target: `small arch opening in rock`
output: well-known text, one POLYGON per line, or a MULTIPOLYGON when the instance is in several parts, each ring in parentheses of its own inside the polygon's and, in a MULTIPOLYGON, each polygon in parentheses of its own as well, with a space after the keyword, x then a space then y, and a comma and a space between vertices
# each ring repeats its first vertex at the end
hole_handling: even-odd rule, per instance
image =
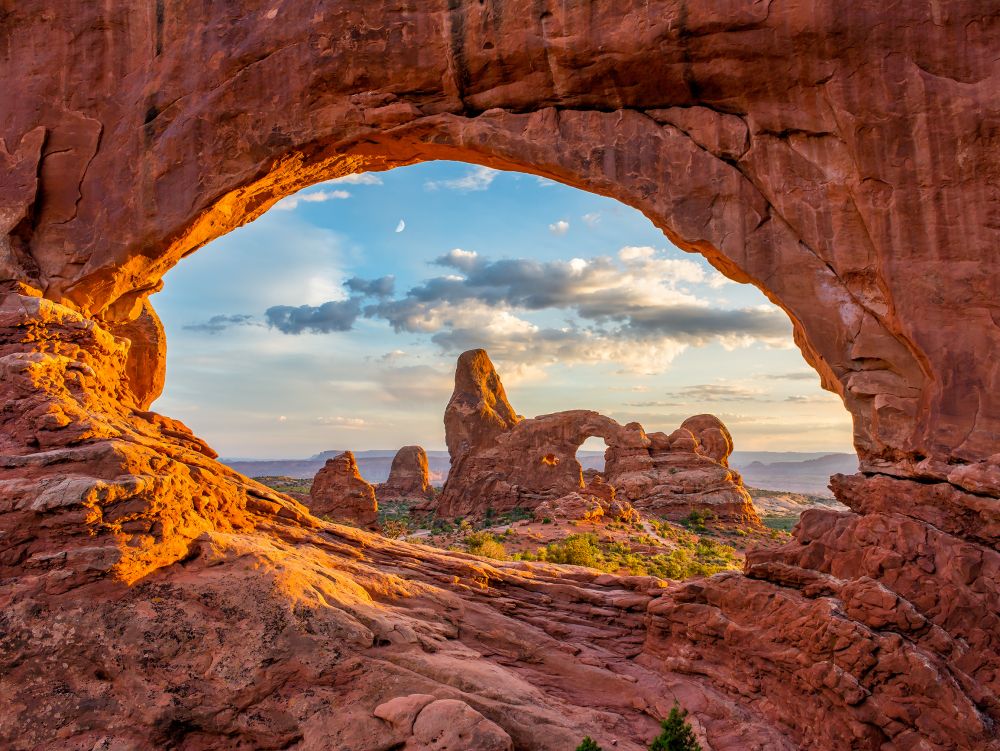
POLYGON ((585 482, 588 478, 588 473, 603 475, 606 471, 606 452, 609 447, 606 439, 600 436, 589 436, 577 449, 576 457, 581 466, 585 482))

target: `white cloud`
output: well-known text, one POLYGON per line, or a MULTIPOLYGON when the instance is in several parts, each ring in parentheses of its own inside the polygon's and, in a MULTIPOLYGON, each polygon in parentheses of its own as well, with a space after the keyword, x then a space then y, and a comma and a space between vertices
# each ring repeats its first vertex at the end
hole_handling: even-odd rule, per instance
POLYGON ((323 184, 328 185, 347 184, 354 185, 379 185, 383 184, 382 179, 377 175, 373 173, 356 173, 329 180, 323 184))
POLYGON ((469 272, 475 267, 479 259, 477 251, 467 251, 460 248, 455 248, 434 261, 435 264, 455 268, 464 272, 469 272))
POLYGON ((334 417, 317 417, 316 422, 321 425, 339 427, 347 429, 360 429, 368 426, 367 421, 362 418, 350 418, 339 416, 334 417))
POLYGON ((334 200, 340 200, 350 198, 351 194, 347 191, 343 190, 319 190, 307 193, 299 193, 282 199, 275 204, 273 208, 277 210, 286 211, 291 211, 297 208, 300 203, 319 203, 334 200))
POLYGON ((554 234, 559 235, 565 235, 568 231, 570 227, 569 223, 565 220, 559 220, 554 223, 548 225, 549 230, 554 234))
POLYGON ((377 369, 374 375, 374 380, 380 388, 380 395, 383 401, 390 404, 402 404, 409 407, 422 404, 440 404, 438 415, 442 413, 454 387, 454 365, 450 364, 445 370, 425 365, 389 366, 377 369))
POLYGON ((717 272, 710 272, 707 281, 708 286, 713 289, 718 289, 729 284, 734 284, 734 282, 721 274, 717 272))
POLYGON ((643 260, 643 261, 652 259, 656 253, 656 249, 650 246, 624 246, 618 252, 619 258, 624 262, 629 262, 643 260))
POLYGON ((399 349, 395 349, 383 354, 377 358, 378 361, 386 365, 392 365, 401 361, 406 358, 407 354, 405 351, 399 349))
POLYGON ((769 346, 791 346, 787 319, 771 307, 722 308, 682 288, 685 283, 704 283, 706 269, 694 260, 663 257, 662 251, 646 246, 625 246, 612 258, 604 256, 545 262, 524 258, 490 260, 470 251, 454 249, 434 262, 462 273, 436 276, 409 290, 403 298, 382 301, 364 308, 365 317, 386 319, 397 332, 432 334, 432 341, 449 353, 482 346, 509 362, 587 362, 614 363, 628 372, 661 373, 685 348, 716 342, 729 349, 761 342, 769 346), (571 323, 563 328, 543 327, 520 314, 541 314, 545 311, 564 311, 571 323))
POLYGON ((591 227, 594 227, 600 223, 601 217, 600 212, 590 212, 582 215, 582 219, 584 223, 591 227))
POLYGON ((395 233, 402 233, 405 229, 406 225, 404 220, 400 219, 395 229, 395 233))
POLYGON ((483 191, 489 188, 499 171, 488 167, 479 166, 474 168, 461 178, 430 181, 424 183, 425 188, 429 190, 447 189, 465 192, 483 191))

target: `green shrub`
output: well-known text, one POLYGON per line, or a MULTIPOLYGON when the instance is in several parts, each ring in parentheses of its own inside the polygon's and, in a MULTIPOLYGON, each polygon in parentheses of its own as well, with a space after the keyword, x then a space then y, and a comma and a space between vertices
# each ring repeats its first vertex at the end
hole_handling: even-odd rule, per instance
POLYGON ((604 751, 590 736, 586 736, 577 748, 576 751, 604 751))
POLYGON ((568 536, 562 541, 551 543, 546 547, 546 560, 553 563, 557 563, 601 568, 603 557, 597 543, 596 536, 592 534, 578 534, 568 536))
POLYGON ((681 520, 681 524, 690 529, 700 532, 706 531, 706 523, 709 519, 715 517, 709 512, 701 512, 697 510, 692 510, 688 515, 681 520))
POLYGON ((508 557, 503 544, 496 539, 494 535, 488 532, 481 531, 468 534, 464 541, 467 547, 468 552, 475 555, 501 560, 506 560, 508 557))
POLYGON ((662 731, 660 735, 652 741, 648 747, 649 751, 703 751, 696 739, 691 725, 686 719, 688 712, 675 703, 668 717, 661 722, 662 731))
POLYGON ((763 524, 768 528, 774 530, 790 532, 794 526, 799 522, 799 515, 774 515, 772 516, 765 516, 762 520, 763 524))

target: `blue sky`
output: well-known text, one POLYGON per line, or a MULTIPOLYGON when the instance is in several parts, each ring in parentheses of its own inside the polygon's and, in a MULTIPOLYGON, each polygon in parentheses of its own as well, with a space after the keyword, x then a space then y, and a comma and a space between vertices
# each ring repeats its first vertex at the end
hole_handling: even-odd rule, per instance
POLYGON ((429 449, 444 449, 443 411, 450 395, 455 358, 466 348, 485 346, 497 364, 515 408, 527 416, 574 408, 594 408, 623 422, 637 420, 648 430, 672 430, 688 415, 712 411, 727 423, 740 450, 851 451, 850 421, 838 398, 825 392, 792 343, 790 322, 758 290, 726 281, 699 256, 680 252, 640 213, 617 202, 532 176, 449 162, 434 162, 315 185, 283 200, 260 219, 204 247, 167 274, 163 291, 152 298, 168 336, 167 387, 153 408, 184 421, 226 457, 302 457, 322 450, 392 448, 417 442, 429 449))

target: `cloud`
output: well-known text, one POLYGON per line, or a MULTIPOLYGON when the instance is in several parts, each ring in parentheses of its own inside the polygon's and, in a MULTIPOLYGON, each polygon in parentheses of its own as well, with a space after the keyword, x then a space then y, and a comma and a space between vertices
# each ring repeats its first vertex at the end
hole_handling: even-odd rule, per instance
POLYGON ((426 365, 412 365, 395 367, 389 366, 377 369, 373 378, 379 386, 383 400, 390 403, 402 403, 408 405, 440 404, 442 411, 454 388, 454 371, 439 369, 426 365))
POLYGON ((479 166, 473 168, 465 175, 459 178, 443 180, 430 181, 424 182, 424 187, 429 190, 447 189, 465 192, 483 191, 489 188, 499 171, 488 167, 479 166))
POLYGON ((674 393, 680 397, 689 400, 707 402, 723 402, 757 400, 764 396, 765 392, 761 390, 736 384, 699 384, 686 387, 674 393))
POLYGON ((330 180, 323 184, 332 185, 340 184, 361 185, 379 185, 383 184, 382 179, 377 175, 373 173, 355 173, 330 180))
POLYGON ((354 297, 344 301, 330 301, 318 306, 302 305, 297 307, 289 306, 274 306, 267 309, 265 315, 268 325, 279 330, 283 333, 297 335, 304 332, 323 333, 349 331, 361 313, 361 297, 354 297))
POLYGON ((404 220, 400 219, 394 231, 396 233, 402 233, 405 229, 406 225, 404 220))
POLYGON ((777 374, 772 374, 765 376, 774 379, 794 380, 805 381, 815 381, 818 377, 817 371, 796 371, 777 374))
POLYGON ((377 361, 383 364, 392 365, 405 359, 407 355, 405 351, 397 349, 385 353, 377 358, 377 361))
POLYGON ((551 233, 558 235, 565 235, 568 231, 570 227, 569 223, 565 220, 559 220, 554 223, 547 225, 551 233))
POLYGON ((480 258, 476 251, 467 251, 459 248, 455 248, 444 255, 437 258, 433 261, 434 264, 447 267, 452 267, 467 273, 471 271, 478 265, 480 258))
POLYGON ((217 334, 233 326, 254 325, 252 316, 245 314, 238 314, 234 315, 217 315, 210 317, 207 321, 200 323, 183 325, 183 329, 191 331, 213 334, 217 334))
POLYGON ((600 223, 601 217, 601 212, 590 212, 585 214, 581 217, 585 224, 591 227, 595 227, 600 223))
POLYGON ((590 310, 588 314, 596 316, 599 311, 610 318, 626 317, 627 322, 623 328, 635 335, 646 333, 675 334, 696 339, 718 338, 723 345, 730 349, 750 344, 757 340, 782 340, 788 336, 789 322, 779 313, 766 309, 753 308, 721 309, 692 305, 683 304, 656 308, 637 307, 623 312, 613 312, 604 307, 598 311, 590 310))
POLYGON ((452 354, 479 347, 487 349, 494 361, 503 365, 505 371, 529 365, 544 366, 560 363, 566 365, 589 364, 610 364, 621 370, 632 373, 654 374, 664 371, 676 357, 687 348, 686 344, 667 339, 652 341, 629 340, 599 329, 578 326, 542 327, 520 318, 507 311, 501 311, 472 302, 450 307, 450 313, 431 340, 447 353, 452 354))
POLYGON ((395 278, 392 274, 374 279, 366 279, 359 277, 353 277, 344 282, 344 286, 352 292, 364 296, 384 298, 393 296, 395 284, 395 278))
POLYGON ((347 191, 343 190, 318 190, 307 193, 300 193, 281 199, 274 205, 273 209, 284 211, 291 211, 297 208, 300 203, 315 203, 324 202, 337 199, 345 199, 350 198, 351 194, 347 191))
POLYGON ((656 400, 651 401, 625 402, 624 406, 641 408, 664 407, 675 407, 682 406, 684 402, 656 400))
MULTIPOLYGON (((362 308, 365 317, 387 321, 397 333, 429 334, 433 343, 448 354, 485 346, 497 360, 509 363, 607 363, 632 373, 662 373, 686 348, 715 342, 729 349, 761 343, 771 346, 788 346, 790 323, 780 311, 772 307, 725 308, 710 304, 692 291, 690 285, 707 285, 710 278, 703 265, 693 260, 668 257, 649 246, 625 246, 614 256, 575 258, 568 261, 542 261, 526 258, 492 260, 468 249, 455 248, 432 261, 451 272, 429 278, 393 299, 386 284, 369 286, 380 280, 350 280, 346 286, 360 299, 380 289, 387 293, 362 308), (530 321, 525 314, 549 312, 544 324, 530 321), (564 326, 553 325, 551 313, 560 310, 566 317, 564 326)), ((289 333, 311 330, 347 330, 343 327, 313 323, 314 309, 283 308, 281 320, 268 321, 289 333)), ((353 324, 357 303, 352 299, 345 310, 333 310, 353 324)))
POLYGON ((404 297, 365 308, 365 316, 387 319, 396 331, 433 332, 448 327, 451 320, 460 323, 457 306, 471 302, 498 309, 536 311, 555 309, 570 310, 582 318, 631 339, 652 339, 658 336, 670 336, 698 345, 713 337, 733 348, 762 339, 783 344, 788 338, 789 322, 778 310, 767 307, 732 309, 714 307, 682 287, 684 283, 705 283, 707 276, 704 268, 693 260, 662 258, 653 247, 622 247, 617 258, 603 257, 545 262, 522 258, 491 261, 470 250, 454 249, 433 262, 462 273, 433 277, 410 289, 404 297))
POLYGON ((821 392, 823 393, 812 395, 793 395, 786 397, 785 402, 790 403, 803 404, 826 403, 839 403, 840 399, 837 395, 829 392, 821 392))
POLYGON ((626 406, 637 407, 676 407, 696 402, 744 402, 748 401, 763 402, 775 401, 764 390, 739 384, 727 383, 714 383, 692 385, 666 394, 667 400, 658 400, 626 403, 626 406))
POLYGON ((334 426, 349 429, 361 429, 369 426, 368 422, 362 418, 350 418, 339 416, 334 417, 317 417, 314 421, 318 424, 328 426, 334 426))

